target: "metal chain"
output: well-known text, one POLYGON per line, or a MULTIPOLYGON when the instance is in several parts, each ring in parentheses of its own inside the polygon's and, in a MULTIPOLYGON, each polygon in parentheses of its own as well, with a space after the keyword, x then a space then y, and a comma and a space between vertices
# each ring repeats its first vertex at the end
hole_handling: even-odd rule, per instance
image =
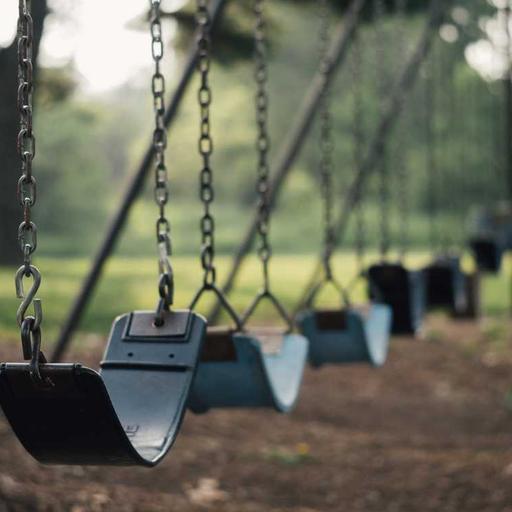
POLYGON ((32 165, 35 154, 35 136, 33 132, 33 113, 32 106, 33 84, 33 66, 32 62, 33 40, 33 22, 31 14, 31 0, 20 0, 19 5, 18 38, 18 90, 17 99, 20 121, 20 128, 17 139, 17 149, 21 162, 22 175, 18 182, 18 200, 23 209, 23 220, 19 227, 18 238, 24 258, 24 263, 27 269, 31 266, 31 257, 37 246, 37 229, 35 224, 31 219, 31 209, 36 203, 36 182, 32 172, 32 165))
POLYGON ((269 290, 269 280, 268 267, 272 252, 271 246, 268 238, 269 232, 270 211, 269 200, 269 177, 270 169, 268 159, 268 155, 270 148, 270 141, 268 131, 268 108, 269 102, 267 88, 268 73, 267 58, 266 24, 264 13, 264 0, 255 0, 254 5, 255 21, 254 40, 255 44, 254 51, 254 75, 256 83, 256 93, 255 98, 257 129, 256 147, 258 152, 257 175, 257 183, 256 190, 259 196, 258 207, 258 218, 257 229, 259 237, 258 255, 262 264, 264 280, 263 290, 269 290))
MULTIPOLYGON (((390 214, 389 173, 386 150, 385 146, 381 146, 378 166, 379 182, 379 199, 381 207, 380 229, 381 233, 380 244, 380 253, 383 260, 387 256, 390 246, 390 214)), ((387 87, 385 83, 386 79, 386 74, 384 48, 387 44, 384 40, 384 32, 382 24, 385 11, 385 6, 383 0, 373 0, 374 23, 374 27, 376 51, 376 58, 378 110, 380 116, 383 112, 384 102, 387 87)))
MULTIPOLYGON (((442 89, 445 93, 445 105, 444 110, 446 118, 444 140, 444 161, 439 173, 438 180, 438 199, 439 203, 444 205, 444 211, 450 213, 450 203, 446 201, 447 178, 449 173, 461 163, 457 162, 454 166, 453 158, 454 154, 453 148, 456 147, 456 141, 453 137, 458 133, 456 125, 456 113, 455 109, 457 98, 454 69, 453 62, 450 62, 448 52, 443 51, 439 73, 442 80, 442 89)), ((440 250, 443 255, 449 254, 455 243, 454 236, 450 229, 450 222, 442 222, 440 226, 441 230, 440 243, 440 250)))
POLYGON ((214 198, 213 177, 210 161, 213 150, 213 143, 210 132, 210 108, 212 97, 209 81, 211 36, 211 20, 206 0, 197 0, 196 20, 199 28, 198 47, 198 57, 197 66, 200 76, 200 86, 198 92, 198 100, 200 108, 200 136, 198 146, 199 152, 202 158, 202 168, 200 174, 200 196, 204 209, 200 224, 202 239, 201 262, 204 273, 203 284, 205 288, 210 288, 216 284, 216 269, 214 264, 215 250, 215 241, 214 237, 215 227, 214 219, 211 213, 211 204, 214 198))
POLYGON ((165 151, 167 147, 167 132, 164 121, 165 107, 165 79, 161 71, 161 64, 164 54, 164 44, 162 36, 161 15, 160 8, 161 0, 150 0, 150 17, 151 51, 154 64, 154 70, 151 82, 155 120, 155 127, 153 133, 153 148, 155 160, 155 172, 154 197, 159 210, 159 214, 156 224, 156 233, 159 258, 158 264, 159 272, 159 283, 158 287, 160 298, 155 321, 157 325, 163 325, 163 312, 168 310, 173 303, 174 287, 174 278, 170 258, 172 252, 170 223, 166 216, 166 208, 169 198, 168 172, 165 160, 165 151))
POLYGON ((430 246, 434 252, 437 248, 438 243, 437 216, 437 177, 438 171, 436 150, 435 146, 436 138, 435 122, 436 102, 436 95, 434 71, 434 65, 435 46, 431 52, 431 56, 427 60, 425 68, 425 81, 424 86, 425 98, 424 102, 425 110, 425 138, 426 162, 428 182, 428 198, 430 246))
MULTIPOLYGON (((397 129, 396 152, 396 156, 398 200, 399 224, 399 244, 400 256, 402 259, 406 256, 408 248, 409 230, 409 216, 408 177, 406 167, 405 155, 406 141, 405 142, 406 133, 403 122, 397 129)), ((406 27, 406 12, 407 0, 395 0, 395 8, 398 27, 396 31, 397 37, 398 57, 398 63, 404 62, 407 56, 406 27)), ((402 120, 407 116, 402 115, 402 120)), ((397 68, 397 73, 401 70, 397 68)))
POLYGON ((286 324, 287 328, 286 332, 291 332, 294 328, 292 319, 286 309, 275 295, 270 291, 269 274, 269 264, 272 254, 272 250, 269 238, 269 232, 271 212, 270 199, 270 168, 268 157, 270 146, 270 137, 268 131, 268 116, 269 102, 267 84, 268 86, 268 69, 267 40, 265 10, 265 0, 254 0, 253 11, 255 16, 254 35, 254 77, 256 85, 255 100, 255 108, 257 129, 256 146, 258 158, 257 165, 257 177, 256 190, 258 195, 257 216, 257 231, 259 240, 258 255, 262 265, 263 275, 263 288, 256 296, 241 318, 241 326, 244 328, 262 300, 269 300, 272 304, 281 318, 286 324))
POLYGON ((226 311, 234 323, 236 331, 244 330, 242 321, 228 300, 223 291, 216 286, 216 268, 214 264, 215 252, 215 222, 211 210, 211 205, 214 199, 213 176, 211 165, 211 158, 213 151, 213 143, 211 135, 210 118, 210 108, 212 101, 212 94, 209 82, 209 73, 211 65, 211 17, 206 0, 196 0, 196 22, 198 30, 197 47, 197 69, 200 79, 200 85, 198 91, 198 102, 200 109, 200 135, 198 143, 198 149, 202 159, 202 166, 200 172, 200 199, 203 204, 203 213, 200 223, 202 241, 201 256, 201 263, 204 273, 202 286, 196 293, 190 305, 190 309, 194 310, 204 292, 213 292, 216 296, 220 306, 226 311))
MULTIPOLYGON (((351 62, 352 83, 353 91, 353 119, 352 123, 353 143, 353 163, 356 173, 360 170, 363 163, 364 140, 362 90, 362 60, 361 41, 357 34, 353 37, 353 50, 351 62)), ((366 226, 363 205, 363 192, 359 186, 355 199, 355 249, 358 262, 359 272, 364 268, 364 257, 366 241, 366 226)))
POLYGON ((324 245, 323 262, 326 279, 332 279, 331 258, 335 246, 334 228, 332 219, 333 203, 333 188, 332 184, 333 166, 332 116, 330 105, 330 92, 327 83, 327 78, 332 65, 329 55, 330 25, 330 15, 329 2, 325 0, 319 0, 320 29, 319 34, 319 47, 320 69, 324 79, 324 85, 320 105, 320 149, 321 155, 319 165, 320 186, 323 205, 324 227, 324 245))
MULTIPOLYGON (((20 127, 17 138, 17 151, 21 161, 21 176, 18 181, 17 190, 18 201, 23 209, 23 219, 18 228, 18 239, 23 256, 23 266, 18 269, 15 280, 17 297, 23 299, 17 311, 17 321, 23 333, 33 333, 36 337, 40 334, 39 330, 42 320, 42 310, 40 301, 35 296, 41 281, 41 275, 37 268, 32 265, 32 257, 37 247, 37 228, 32 218, 32 209, 36 202, 36 180, 33 174, 33 160, 35 156, 36 146, 35 137, 33 129, 33 115, 32 100, 34 87, 33 82, 33 65, 32 61, 33 47, 33 19, 31 13, 31 0, 19 0, 18 34, 18 80, 17 103, 20 121, 20 127), (25 294, 23 284, 23 278, 33 277, 31 289, 25 294), (27 311, 32 304, 34 308, 34 316, 26 316, 27 311)), ((23 354, 27 360, 31 357, 30 352, 25 349, 23 354)))
POLYGON ((41 350, 41 325, 43 317, 41 302, 36 296, 41 283, 41 273, 32 263, 32 257, 37 247, 37 228, 32 219, 32 208, 36 202, 36 183, 32 167, 36 146, 33 128, 33 115, 32 100, 34 87, 33 80, 33 19, 31 13, 31 0, 19 0, 18 35, 18 82, 17 103, 20 120, 20 128, 17 138, 17 151, 21 160, 21 176, 18 181, 17 190, 18 200, 23 209, 23 219, 18 228, 18 239, 23 255, 23 264, 17 271, 15 277, 16 296, 23 300, 17 310, 16 317, 20 330, 23 358, 29 361, 29 374, 36 385, 45 387, 53 385, 51 381, 40 374, 40 364, 46 363, 46 359, 41 350), (30 289, 25 293, 23 280, 30 277, 33 279, 30 289), (33 315, 26 314, 31 305, 33 308, 33 315))

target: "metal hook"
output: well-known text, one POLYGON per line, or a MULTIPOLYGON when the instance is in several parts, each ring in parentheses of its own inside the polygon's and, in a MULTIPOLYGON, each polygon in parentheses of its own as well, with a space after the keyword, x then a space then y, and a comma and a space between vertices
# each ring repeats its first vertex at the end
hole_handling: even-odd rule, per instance
POLYGON ((51 387, 55 384, 48 378, 42 376, 40 367, 47 363, 46 357, 44 355, 41 351, 41 332, 40 328, 34 329, 34 317, 27 317, 23 322, 21 328, 21 335, 24 359, 30 359, 29 368, 29 373, 31 378, 36 385, 43 387, 51 387))
POLYGON ((41 326, 43 316, 41 303, 40 299, 35 298, 36 295, 41 283, 41 275, 38 269, 31 265, 26 266, 22 265, 16 273, 15 280, 16 293, 17 297, 23 300, 18 308, 16 316, 18 325, 21 327, 27 311, 31 304, 33 304, 34 312, 34 320, 33 329, 36 330, 41 326), (32 276, 33 282, 31 287, 27 294, 25 294, 23 282, 22 278, 32 276))

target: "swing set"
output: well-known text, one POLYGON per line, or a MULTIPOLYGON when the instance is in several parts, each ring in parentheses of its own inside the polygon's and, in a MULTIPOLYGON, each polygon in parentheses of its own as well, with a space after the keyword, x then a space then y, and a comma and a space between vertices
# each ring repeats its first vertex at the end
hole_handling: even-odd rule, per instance
MULTIPOLYGON (((386 362, 391 334, 416 334, 421 326, 425 307, 447 307, 460 314, 466 307, 458 303, 467 293, 467 277, 461 272, 459 257, 436 256, 425 270, 410 270, 404 262, 405 241, 398 261, 388 259, 390 179, 385 137, 403 107, 400 98, 409 90, 428 51, 433 32, 441 25, 445 6, 441 0, 432 1, 425 31, 385 102, 388 92, 379 90, 380 121, 366 154, 362 128, 361 39, 355 32, 366 0, 352 0, 340 35, 331 36, 332 15, 328 0, 317 0, 320 17, 320 63, 297 141, 305 137, 318 106, 320 117, 320 151, 317 175, 323 211, 323 238, 320 273, 316 273, 295 316, 273 292, 270 275, 272 255, 270 228, 276 191, 270 161, 267 29, 265 0, 253 0, 257 204, 255 214, 256 254, 261 263, 262 287, 246 310, 240 315, 229 301, 227 288, 218 285, 215 258, 214 173, 212 157, 214 147, 211 126, 212 85, 210 81, 212 30, 225 2, 218 0, 209 9, 207 0, 196 0, 197 40, 178 93, 178 102, 194 69, 200 81, 197 97, 199 112, 200 198, 203 209, 200 220, 202 283, 187 309, 174 309, 175 277, 172 262, 171 224, 166 209, 171 198, 166 157, 168 127, 172 117, 165 101, 166 83, 161 69, 164 52, 160 0, 150 0, 150 28, 153 69, 151 84, 155 120, 151 148, 157 216, 155 226, 158 259, 157 304, 153 310, 125 312, 114 320, 99 371, 74 363, 48 362, 42 351, 42 304, 37 297, 42 275, 31 261, 37 246, 37 228, 30 215, 36 201, 36 184, 32 164, 36 149, 32 118, 32 36, 31 0, 19 0, 18 45, 18 100, 20 127, 17 141, 22 170, 17 195, 24 215, 18 231, 23 263, 15 274, 16 294, 22 300, 17 312, 24 361, 0 364, 0 404, 12 428, 27 451, 42 463, 56 464, 156 466, 173 446, 187 409, 200 414, 216 408, 270 408, 288 414, 297 402, 305 366, 363 363, 380 366, 386 362), (351 40, 353 51, 353 96, 352 145, 354 149, 353 181, 345 187, 347 200, 340 209, 339 223, 334 217, 335 170, 331 80, 351 40), (381 213, 380 260, 367 267, 365 261, 364 179, 375 169, 378 175, 381 213), (351 208, 356 214, 356 240, 357 274, 349 286, 343 286, 335 274, 333 263, 351 208), (195 310, 205 294, 212 294, 231 322, 226 325, 205 318, 195 310), (280 328, 252 326, 254 313, 263 301, 269 302, 285 326, 280 328), (368 302, 361 306, 352 305, 353 284, 361 278, 368 284, 368 302), (320 296, 327 286, 334 288, 340 304, 334 310, 319 305, 320 296)), ((432 108, 428 108, 426 124, 430 141, 426 146, 431 178, 435 178, 432 132, 432 108)), ((383 0, 373 0, 374 23, 378 30, 386 11, 383 0)), ((288 171, 298 151, 293 144, 284 153, 283 175, 288 171)), ((402 205, 406 205, 406 174, 399 174, 402 205)), ((97 267, 87 285, 87 296, 100 272, 97 267)), ((397 15, 404 16, 405 1, 396 0, 397 15)), ((128 203, 123 206, 124 216, 129 208, 128 203)))

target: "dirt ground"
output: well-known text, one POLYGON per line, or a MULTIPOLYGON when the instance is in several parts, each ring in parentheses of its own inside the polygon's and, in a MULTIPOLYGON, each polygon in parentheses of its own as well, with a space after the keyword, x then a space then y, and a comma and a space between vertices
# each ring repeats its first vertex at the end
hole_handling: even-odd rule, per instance
MULTIPOLYGON (((3 420, 0 424, 0 511, 68 511, 72 512, 131 511, 300 512, 331 511, 399 512, 434 511, 512 512, 512 344, 505 325, 495 320, 452 323, 441 317, 430 318, 422 340, 394 339, 388 363, 379 371, 363 366, 346 366, 307 371, 298 408, 288 417, 265 411, 215 411, 201 417, 188 413, 178 441, 166 460, 155 469, 61 467, 43 467, 26 454, 3 420)), ((19 356, 13 347, 11 355, 3 348, 2 359, 19 356)))

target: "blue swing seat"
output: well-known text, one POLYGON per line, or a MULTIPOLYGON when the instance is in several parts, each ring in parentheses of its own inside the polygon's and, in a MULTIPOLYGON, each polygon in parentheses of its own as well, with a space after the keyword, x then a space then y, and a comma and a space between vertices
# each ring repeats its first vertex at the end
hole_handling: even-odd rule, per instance
POLYGON ((467 307, 466 284, 466 277, 461 268, 459 258, 455 257, 444 257, 438 259, 425 268, 426 296, 426 303, 428 308, 448 308, 455 314, 460 311, 464 311, 467 307))
POLYGON ((272 407, 279 412, 289 412, 295 405, 299 392, 308 351, 308 341, 305 337, 295 334, 284 334, 275 330, 255 330, 251 332, 237 332, 224 328, 209 328, 204 345, 200 363, 194 380, 189 398, 188 406, 194 413, 205 413, 211 408, 256 407, 272 407), (273 350, 268 350, 271 344, 273 350))
POLYGON ((387 356, 392 317, 392 312, 389 306, 382 304, 372 304, 367 307, 357 308, 351 307, 335 310, 308 310, 298 315, 297 321, 301 331, 310 340, 309 361, 312 366, 317 367, 331 363, 351 363, 366 362, 376 366, 383 365, 387 356))
POLYGON ((478 269, 482 271, 493 273, 499 273, 501 267, 502 257, 504 250, 502 243, 497 239, 493 237, 475 237, 470 242, 470 243, 476 263, 478 269))
POLYGON ((421 327, 424 314, 426 298, 425 276, 423 271, 409 271, 401 263, 380 263, 372 266, 368 269, 369 291, 370 298, 389 305, 392 310, 392 334, 416 334, 421 327))

